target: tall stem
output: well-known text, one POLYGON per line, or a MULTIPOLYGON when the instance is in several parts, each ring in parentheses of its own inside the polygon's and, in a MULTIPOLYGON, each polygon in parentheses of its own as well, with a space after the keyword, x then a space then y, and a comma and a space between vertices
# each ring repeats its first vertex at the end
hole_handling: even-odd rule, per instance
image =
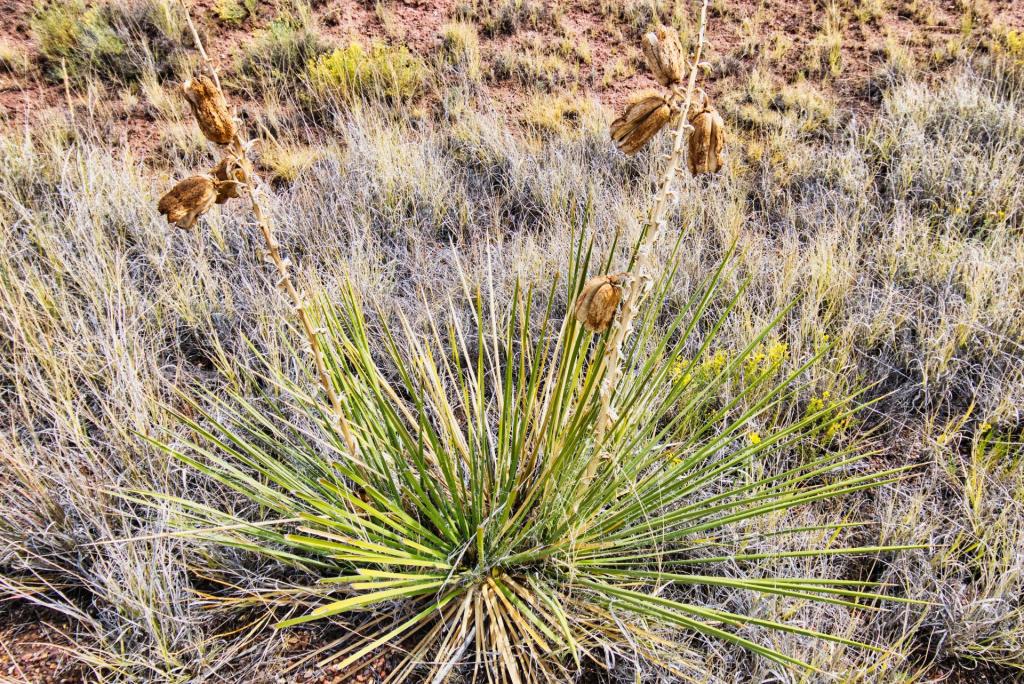
MULTIPOLYGON (((276 239, 272 220, 260 202, 257 186, 259 180, 251 170, 251 165, 240 164, 239 168, 253 216, 261 231, 269 257, 276 269, 279 278, 277 284, 288 296, 309 346, 321 387, 327 395, 334 418, 340 428, 343 440, 351 458, 359 463, 357 446, 338 394, 328 371, 321 346, 304 298, 291 277, 289 260, 281 256, 279 243, 276 239)), ((205 49, 192 20, 186 0, 181 0, 187 23, 205 68, 219 91, 224 95, 216 68, 205 49)), ((236 133, 230 145, 233 154, 240 160, 246 158, 246 147, 236 125, 236 133)))
MULTIPOLYGON (((650 274, 653 248, 664 231, 666 220, 665 216, 670 197, 674 196, 673 186, 681 161, 684 146, 690 130, 689 115, 696 87, 696 81, 705 40, 708 0, 703 0, 701 6, 698 39, 685 93, 679 122, 674 132, 673 145, 661 183, 650 210, 648 220, 638 248, 633 276, 623 287, 623 297, 620 311, 605 347, 605 356, 602 361, 605 373, 600 386, 601 408, 597 419, 596 438, 599 443, 616 417, 613 405, 614 393, 622 374, 622 350, 624 342, 630 333, 641 302, 654 284, 650 274)), ((584 483, 590 483, 600 466, 601 453, 596 451, 585 472, 584 483)))

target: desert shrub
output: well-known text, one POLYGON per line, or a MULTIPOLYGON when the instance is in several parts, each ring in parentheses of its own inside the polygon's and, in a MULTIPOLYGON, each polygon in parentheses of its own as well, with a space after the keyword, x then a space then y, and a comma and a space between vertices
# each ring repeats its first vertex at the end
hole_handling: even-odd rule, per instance
POLYGON ((276 183, 289 183, 295 181, 300 175, 314 164, 319 155, 318 150, 300 146, 288 146, 280 144, 276 144, 264 150, 259 160, 261 167, 268 170, 269 179, 276 183))
POLYGON ((725 95, 721 101, 723 108, 741 127, 763 133, 791 131, 802 136, 812 137, 831 133, 838 127, 839 121, 834 105, 817 89, 810 83, 803 80, 779 87, 762 72, 754 70, 750 75, 743 87, 735 89, 725 95))
POLYGON ((307 75, 314 91, 317 95, 336 99, 349 104, 365 100, 378 100, 393 103, 405 103, 414 99, 425 90, 429 82, 429 71, 424 61, 404 47, 391 47, 375 43, 368 51, 355 42, 344 48, 340 48, 307 63, 307 75))
POLYGON ((460 4, 456 9, 456 16, 462 20, 476 22, 485 36, 492 37, 499 35, 512 35, 524 29, 537 28, 542 22, 553 23, 558 19, 548 4, 535 0, 499 0, 495 2, 488 0, 472 0, 460 4))
POLYGON ((482 75, 482 65, 480 53, 479 40, 475 27, 467 22, 453 22, 442 27, 440 53, 442 60, 453 67, 472 81, 478 81, 482 75))
POLYGON ((888 197, 911 206, 937 223, 973 236, 1010 226, 1019 226, 1024 219, 1019 210, 1020 186, 1017 179, 1024 170, 1024 117, 1017 108, 999 100, 993 91, 996 86, 970 86, 967 75, 960 75, 947 97, 941 97, 918 84, 904 84, 884 100, 890 124, 875 131, 874 139, 879 160, 885 171, 880 182, 888 197))
POLYGON ((18 76, 26 74, 31 66, 31 62, 26 52, 4 39, 0 38, 0 73, 5 72, 18 76))
POLYGON ((672 25, 676 17, 674 10, 678 10, 678 4, 665 0, 600 0, 599 9, 604 16, 610 19, 617 26, 624 25, 627 32, 632 36, 637 38, 657 24, 672 25))
POLYGON ((233 25, 239 25, 247 19, 256 15, 257 4, 256 0, 215 0, 213 8, 214 16, 220 21, 226 24, 233 25))
POLYGON ((79 80, 92 70, 124 77, 124 59, 126 47, 111 25, 109 17, 101 6, 89 8, 82 0, 73 0, 69 3, 51 2, 37 7, 31 25, 47 67, 46 73, 51 79, 58 80, 64 76, 62 72, 66 68, 68 78, 79 80))
POLYGON ((183 34, 183 22, 179 10, 161 0, 136 0, 125 3, 88 4, 82 0, 71 0, 67 3, 50 1, 37 4, 30 21, 31 30, 39 44, 45 74, 49 80, 60 81, 66 77, 73 85, 80 85, 93 76, 107 82, 122 83, 137 81, 148 69, 164 77, 174 70, 183 34))
POLYGON ((512 46, 502 49, 494 58, 491 65, 490 79, 497 81, 510 80, 526 88, 533 90, 551 91, 569 84, 576 78, 577 70, 557 54, 546 54, 533 51, 526 51, 512 46))
POLYGON ((1018 62, 1024 62, 1024 31, 1016 30, 1010 30, 1001 36, 1001 45, 1012 59, 1018 62))
POLYGON ((581 95, 563 95, 541 94, 531 98, 526 104, 521 115, 521 121, 526 125, 536 131, 546 134, 561 134, 570 135, 580 130, 580 121, 591 112, 593 107, 593 103, 581 95))
POLYGON ((301 12, 295 16, 278 17, 264 30, 260 31, 254 40, 243 48, 236 67, 234 76, 240 87, 262 95, 273 93, 277 96, 300 89, 305 86, 308 65, 315 62, 323 55, 328 52, 328 48, 313 25, 311 17, 305 13, 301 12))
MULTIPOLYGON (((285 376, 275 376, 269 406, 207 397, 199 419, 181 417, 195 438, 162 446, 176 458, 243 496, 273 517, 256 519, 182 500, 180 523, 200 538, 250 550, 316 574, 321 582, 296 600, 281 628, 350 614, 359 626, 335 666, 344 670, 387 643, 402 642, 407 649, 394 675, 436 677, 464 665, 484 668, 494 677, 563 679, 594 649, 634 652, 655 662, 686 657, 689 647, 654 637, 650 627, 675 628, 738 645, 777 663, 799 667, 805 663, 747 635, 754 628, 789 632, 851 646, 856 640, 701 604, 700 587, 851 606, 880 599, 874 581, 776 577, 759 564, 805 554, 874 555, 894 548, 863 546, 753 553, 746 549, 759 538, 747 525, 761 517, 901 480, 902 468, 864 471, 851 449, 817 452, 812 460, 790 461, 785 455, 823 424, 846 418, 857 406, 852 398, 788 424, 750 433, 749 426, 790 394, 813 356, 786 375, 778 373, 781 357, 764 344, 773 324, 719 364, 706 367, 698 383, 678 370, 683 350, 696 342, 702 355, 715 335, 693 336, 702 324, 717 330, 730 315, 736 298, 711 314, 726 261, 660 329, 657 325, 674 271, 670 262, 624 351, 625 375, 616 390, 616 414, 607 432, 596 431, 605 342, 553 307, 557 284, 546 294, 517 284, 509 299, 497 300, 463 282, 467 298, 440 317, 425 311, 426 328, 418 333, 405 321, 393 327, 380 311, 368 319, 363 301, 349 285, 336 306, 321 301, 322 346, 358 451, 347 449, 335 418, 285 376), (724 404, 718 392, 738 371, 746 388, 724 404), (778 471, 757 466, 764 459, 783 459, 778 471), (544 312, 539 330, 532 329, 534 306, 544 312)), ((582 239, 568 256, 568 299, 575 298, 592 266, 582 239)), ((784 536, 805 530, 775 530, 784 536)))
POLYGON ((842 50, 843 44, 842 33, 837 31, 829 31, 816 36, 808 46, 807 59, 807 69, 809 75, 817 77, 838 77, 842 72, 843 67, 842 60, 842 50))

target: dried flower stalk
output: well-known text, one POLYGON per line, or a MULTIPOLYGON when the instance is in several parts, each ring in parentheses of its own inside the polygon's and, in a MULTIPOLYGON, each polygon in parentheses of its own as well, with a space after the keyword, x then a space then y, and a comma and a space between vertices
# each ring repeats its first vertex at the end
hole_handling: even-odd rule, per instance
POLYGON ((315 365, 321 387, 327 395, 333 415, 341 430, 343 440, 350 456, 356 463, 360 463, 357 446, 338 394, 328 373, 321 346, 304 298, 295 285, 291 276, 289 260, 282 257, 271 220, 260 200, 258 187, 259 181, 246 154, 247 146, 232 119, 225 123, 220 110, 222 105, 226 112, 226 101, 215 66, 206 51, 192 20, 186 0, 181 0, 187 24, 209 77, 195 80, 185 91, 194 95, 188 98, 204 134, 213 141, 227 140, 228 156, 210 174, 218 181, 215 201, 221 203, 243 191, 250 201, 252 214, 261 231, 267 250, 269 260, 274 264, 279 278, 277 284, 289 298, 309 346, 315 365), (197 83, 202 92, 201 108, 193 100, 197 83), (231 134, 229 139, 220 136, 229 130, 231 134), (216 91, 211 93, 207 88, 211 85, 216 91))
MULTIPOLYGON (((680 117, 674 133, 674 142, 660 186, 650 210, 646 232, 638 249, 632 278, 627 279, 623 286, 622 304, 605 347, 605 355, 602 361, 604 374, 599 391, 601 404, 596 427, 596 438, 599 443, 616 417, 613 405, 614 391, 622 375, 621 360, 623 343, 630 333, 642 299, 654 284, 650 274, 652 262, 652 249, 665 229, 666 211, 675 192, 672 187, 682 161, 688 133, 692 128, 687 115, 693 103, 696 90, 696 81, 705 40, 708 0, 703 0, 701 7, 698 38, 681 110, 684 114, 680 117)), ((601 451, 595 451, 582 480, 585 486, 591 482, 599 467, 602 456, 601 451)))

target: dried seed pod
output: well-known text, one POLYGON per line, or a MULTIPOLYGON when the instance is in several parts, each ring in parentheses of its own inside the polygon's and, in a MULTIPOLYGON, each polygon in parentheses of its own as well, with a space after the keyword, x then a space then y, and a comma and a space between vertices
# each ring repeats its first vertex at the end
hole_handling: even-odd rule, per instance
POLYGON ((669 103, 661 95, 646 95, 634 100, 627 108, 626 111, 611 124, 611 137, 621 151, 627 154, 635 154, 671 119, 671 109, 669 103))
POLYGON ((709 173, 717 173, 724 164, 722 156, 722 152, 724 145, 724 122, 719 113, 709 104, 705 104, 704 109, 690 117, 690 123, 693 127, 689 137, 688 163, 691 173, 695 175, 709 173))
POLYGON ((575 303, 575 315, 588 331, 601 333, 607 330, 613 319, 622 297, 622 285, 629 274, 625 273, 597 276, 587 281, 575 303))
POLYGON ((222 159, 216 167, 210 171, 210 175, 216 180, 216 189, 217 195, 216 204, 224 204, 228 199, 240 197, 242 185, 251 174, 251 164, 246 158, 240 159, 229 156, 222 159))
POLYGON ((182 87, 183 93, 189 103, 195 118, 203 134, 212 142, 223 145, 232 141, 236 133, 235 123, 228 109, 224 96, 211 79, 205 76, 200 76, 187 80, 182 87))
POLYGON ((646 34, 642 40, 642 49, 650 70, 657 81, 664 87, 670 87, 679 83, 683 80, 684 72, 684 64, 683 51, 677 33, 669 30, 660 25, 656 30, 646 34))
POLYGON ((215 182, 210 176, 192 176, 179 182, 161 198, 158 204, 158 209, 161 214, 166 216, 168 223, 172 223, 183 229, 191 229, 200 215, 209 210, 217 200, 217 192, 215 182))

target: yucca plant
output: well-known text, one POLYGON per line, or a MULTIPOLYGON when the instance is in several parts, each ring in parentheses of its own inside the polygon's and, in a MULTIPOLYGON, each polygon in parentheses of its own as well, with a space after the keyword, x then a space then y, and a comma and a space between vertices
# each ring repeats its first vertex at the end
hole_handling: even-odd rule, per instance
MULTIPOLYGON (((787 623, 723 610, 691 599, 694 585, 875 610, 882 588, 870 581, 772 576, 769 563, 790 557, 883 553, 908 547, 880 546, 761 549, 758 522, 792 510, 900 480, 905 469, 865 470, 852 447, 820 449, 807 459, 807 442, 857 411, 859 399, 834 400, 787 423, 763 420, 796 399, 801 375, 817 356, 782 374, 780 360, 750 362, 786 311, 725 362, 708 366, 703 362, 743 292, 721 293, 728 258, 664 321, 675 278, 674 258, 658 273, 651 273, 653 245, 666 231, 666 211, 691 118, 679 115, 671 154, 646 226, 629 252, 625 270, 607 277, 616 248, 598 269, 591 269, 592 243, 579 234, 566 264, 566 279, 539 293, 531 283, 516 284, 510 297, 495 297, 496 282, 475 283, 460 270, 464 299, 444 314, 426 309, 422 326, 377 310, 370 325, 359 293, 350 284, 333 304, 321 297, 311 311, 289 284, 327 402, 274 368, 245 384, 265 392, 257 403, 238 392, 190 401, 194 410, 180 416, 191 436, 185 443, 152 442, 254 504, 254 510, 234 514, 185 500, 170 500, 196 538, 245 549, 300 568, 320 580, 312 586, 269 595, 272 605, 292 607, 278 627, 332 619, 353 627, 325 658, 346 669, 388 645, 402 646, 389 681, 442 680, 460 666, 502 682, 565 680, 587 660, 602 664, 606 650, 629 650, 670 671, 686 657, 686 646, 663 637, 666 629, 687 630, 738 645, 786 666, 810 666, 749 636, 752 629, 778 630, 851 646, 875 647, 787 623), (747 430, 755 420, 770 426, 753 440, 747 430)), ((672 108, 691 111, 708 5, 703 2, 699 41, 684 94, 672 36, 664 31, 649 41, 659 70, 670 83, 672 108)), ((825 530, 834 541, 852 522, 771 530, 774 539, 825 530)), ((261 226, 268 227, 254 194, 252 204, 261 226)), ((245 152, 234 129, 226 139, 245 152)))
MULTIPOLYGON (((186 444, 161 445, 177 458, 256 503, 268 516, 259 520, 176 500, 195 536, 257 552, 306 569, 321 579, 305 592, 287 594, 299 612, 279 622, 280 627, 339 617, 358 627, 336 655, 347 668, 386 644, 402 643, 407 650, 391 679, 400 682, 418 667, 433 678, 464 662, 510 682, 563 679, 587 657, 603 662, 601 646, 636 648, 653 662, 671 667, 673 646, 658 635, 658 626, 683 628, 738 644, 779 663, 802 665, 797 659, 736 633, 752 626, 854 645, 849 639, 688 602, 687 587, 701 585, 873 609, 880 589, 869 581, 764 576, 758 567, 745 578, 723 568, 755 566, 781 558, 823 554, 878 554, 896 547, 825 548, 751 553, 756 519, 899 480, 903 468, 874 472, 858 469, 858 456, 843 448, 773 469, 752 467, 778 459, 830 421, 842 420, 857 408, 855 400, 825 408, 750 440, 747 425, 792 399, 808 362, 784 375, 776 365, 744 378, 742 391, 722 392, 770 332, 766 329, 718 370, 696 382, 691 372, 712 344, 740 294, 734 294, 710 316, 711 304, 719 298, 724 262, 666 324, 657 313, 672 289, 673 269, 661 276, 623 354, 617 417, 600 438, 596 429, 604 341, 556 307, 558 284, 544 295, 520 286, 505 304, 464 282, 467 302, 443 322, 433 313, 421 329, 378 312, 372 332, 360 296, 350 287, 335 306, 321 300, 317 312, 326 323, 321 345, 360 451, 352 458, 329 410, 282 374, 270 374, 263 408, 239 395, 207 397, 199 418, 180 417, 197 437, 186 444), (598 453, 600 466, 588 485, 583 475, 598 453)), ((568 290, 579 292, 591 259, 581 240, 568 265, 568 290)), ((773 536, 803 533, 807 528, 775 529, 773 536)))

